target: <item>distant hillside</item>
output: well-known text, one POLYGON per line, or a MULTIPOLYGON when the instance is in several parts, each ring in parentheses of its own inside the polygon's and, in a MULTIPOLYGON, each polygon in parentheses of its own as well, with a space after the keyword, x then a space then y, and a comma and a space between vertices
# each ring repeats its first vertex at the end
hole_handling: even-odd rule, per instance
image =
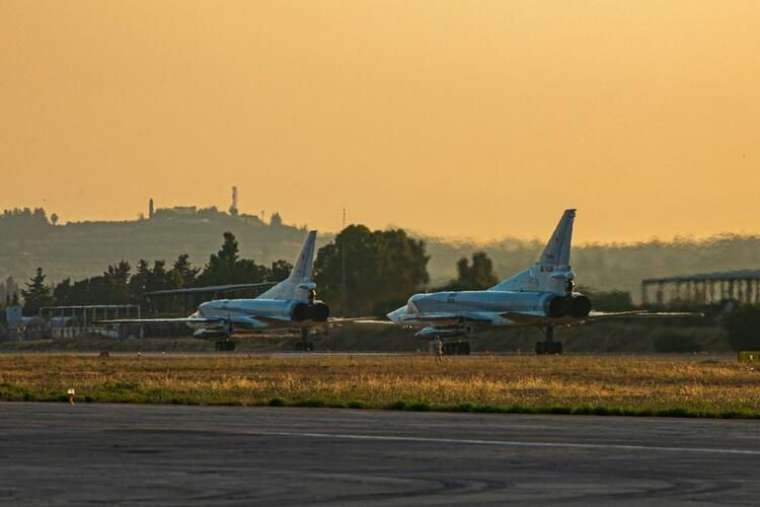
MULTIPOLYGON (((52 282, 68 277, 81 278, 102 273, 108 264, 124 259, 133 265, 140 259, 164 259, 171 262, 180 254, 187 252, 193 265, 202 266, 208 261, 209 255, 217 251, 221 245, 223 232, 230 231, 237 236, 242 256, 266 263, 282 258, 292 261, 304 239, 305 229, 282 224, 276 221, 268 225, 255 216, 246 215, 234 216, 211 209, 178 208, 158 210, 151 219, 117 222, 82 222, 53 226, 39 213, 0 216, 0 277, 11 275, 18 281, 25 281, 41 265, 52 282)), ((331 238, 323 235, 320 240, 323 245, 331 238)))
MULTIPOLYGON (((119 222, 85 222, 54 225, 43 210, 13 210, 0 215, 0 278, 11 275, 21 282, 27 280, 38 266, 42 266, 52 282, 68 277, 76 279, 102 273, 108 264, 124 259, 134 265, 139 258, 174 260, 179 254, 188 253, 194 265, 203 266, 221 244, 223 231, 231 231, 237 236, 242 256, 267 264, 278 259, 293 260, 305 235, 305 229, 283 224, 277 218, 269 225, 253 215, 230 215, 214 209, 177 208, 158 210, 150 219, 119 222)), ((646 277, 751 268, 760 269, 760 236, 725 235, 704 240, 581 245, 573 248, 573 264, 580 285, 600 289, 624 289, 638 297, 640 280, 646 277)), ((432 287, 455 277, 456 260, 482 249, 494 260, 496 272, 503 277, 523 269, 535 260, 543 246, 542 242, 510 239, 484 244, 425 238, 430 259, 429 267, 432 287)), ((322 233, 318 247, 328 242, 334 236, 322 233)))

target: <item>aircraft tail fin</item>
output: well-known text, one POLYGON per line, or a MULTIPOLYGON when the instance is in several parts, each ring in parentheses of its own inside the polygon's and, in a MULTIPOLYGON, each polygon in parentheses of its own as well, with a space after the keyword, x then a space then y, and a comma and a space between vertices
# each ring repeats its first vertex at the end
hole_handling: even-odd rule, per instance
POLYGON ((559 293, 567 292, 568 281, 574 277, 570 269, 570 255, 573 227, 576 209, 566 209, 563 214, 552 235, 545 247, 537 263, 524 271, 502 281, 488 290, 494 291, 517 290, 521 291, 530 290, 548 290, 559 293))
POLYGON ((307 281, 311 281, 315 249, 315 246, 317 231, 311 230, 307 235, 297 259, 290 274, 289 279, 298 282, 307 281))
POLYGON ((279 283, 259 296, 259 298, 266 299, 306 299, 308 296, 308 290, 313 289, 312 274, 317 231, 311 230, 307 235, 300 252, 288 278, 279 283))
POLYGON ((564 212, 551 237, 541 255, 539 262, 540 266, 569 266, 570 262, 570 253, 572 238, 573 226, 576 210, 574 209, 569 209, 564 212))

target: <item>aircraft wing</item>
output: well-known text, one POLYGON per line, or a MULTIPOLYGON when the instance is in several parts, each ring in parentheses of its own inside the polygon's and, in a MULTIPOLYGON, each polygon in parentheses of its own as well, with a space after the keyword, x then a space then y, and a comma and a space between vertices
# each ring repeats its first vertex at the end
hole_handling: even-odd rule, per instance
POLYGON ((542 315, 536 315, 528 313, 512 312, 505 312, 499 315, 518 326, 543 326, 557 323, 559 319, 552 319, 542 315))
POLYGON ((147 296, 170 295, 175 295, 201 293, 215 293, 258 288, 270 287, 276 285, 277 282, 259 282, 261 283, 234 284, 211 286, 177 289, 163 290, 148 292, 144 294, 147 296))
POLYGON ((633 311, 611 312, 592 312, 584 319, 591 322, 595 321, 629 317, 644 318, 666 318, 689 317, 703 317, 705 314, 698 312, 651 312, 644 310, 631 310, 633 311))
POLYGON ((689 317, 702 317, 703 313, 685 312, 651 312, 644 310, 630 310, 632 311, 610 312, 591 312, 587 317, 580 319, 576 319, 568 317, 558 318, 551 318, 541 315, 536 315, 528 313, 512 312, 506 312, 500 315, 518 325, 525 326, 536 326, 559 325, 573 326, 593 323, 598 321, 625 318, 666 318, 689 317))
POLYGON ((284 316, 266 316, 258 315, 250 319, 255 320, 268 324, 273 325, 295 325, 295 322, 288 317, 284 316))
POLYGON ((120 319, 100 320, 93 322, 96 324, 174 324, 178 323, 193 324, 211 324, 225 322, 227 319, 215 318, 193 317, 184 317, 182 318, 168 318, 146 319, 120 319))
POLYGON ((332 325, 338 325, 355 323, 356 324, 381 325, 394 325, 394 321, 378 319, 374 317, 368 317, 330 317, 327 322, 332 325))
POLYGON ((464 323, 479 324, 492 324, 494 321, 494 313, 484 312, 462 312, 452 313, 440 312, 438 313, 431 313, 423 314, 418 317, 406 318, 401 322, 402 325, 415 326, 419 324, 424 325, 429 323, 435 325, 455 325, 464 323))

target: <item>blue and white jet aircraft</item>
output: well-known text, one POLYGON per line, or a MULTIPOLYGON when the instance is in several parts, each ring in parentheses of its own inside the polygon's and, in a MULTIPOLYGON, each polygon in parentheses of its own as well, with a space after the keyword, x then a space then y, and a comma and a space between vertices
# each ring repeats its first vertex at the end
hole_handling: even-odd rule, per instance
POLYGON ((562 354, 562 343, 554 340, 554 327, 581 325, 598 320, 637 315, 656 316, 675 316, 684 314, 632 311, 612 313, 593 312, 590 298, 575 290, 575 275, 570 266, 570 254, 573 227, 576 211, 568 208, 563 214, 554 232, 539 259, 534 265, 486 290, 468 291, 453 291, 415 294, 409 298, 408 303, 386 315, 396 325, 418 329, 416 336, 427 338, 440 338, 464 336, 481 329, 497 327, 536 327, 544 330, 545 340, 536 344, 536 354, 562 354))
MULTIPOLYGON (((278 283, 254 299, 221 299, 204 302, 198 306, 197 311, 188 317, 160 319, 121 319, 100 321, 99 324, 170 324, 183 323, 194 329, 194 336, 206 338, 222 338, 216 345, 222 349, 231 349, 235 346, 230 340, 234 332, 256 332, 274 329, 297 329, 301 331, 304 347, 308 350, 314 347, 307 340, 310 329, 327 326, 329 307, 323 302, 316 299, 316 285, 312 280, 312 271, 317 231, 309 231, 298 257, 288 278, 278 283)), ((199 289, 183 289, 171 291, 161 291, 161 293, 179 293, 195 291, 244 287, 240 285, 215 287, 199 289)), ((246 287, 272 284, 245 284, 246 287)))

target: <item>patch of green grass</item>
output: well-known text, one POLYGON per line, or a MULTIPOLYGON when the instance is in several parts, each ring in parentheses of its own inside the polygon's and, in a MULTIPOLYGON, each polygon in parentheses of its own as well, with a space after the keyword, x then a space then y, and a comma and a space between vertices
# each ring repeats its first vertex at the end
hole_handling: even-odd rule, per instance
POLYGON ((530 356, 457 357, 438 363, 428 356, 280 357, 237 355, 177 356, 112 356, 107 358, 75 356, 0 355, 0 401, 66 401, 67 388, 76 388, 78 401, 201 405, 329 407, 454 412, 636 416, 754 418, 760 417, 760 376, 752 367, 727 360, 704 361, 701 357, 644 357, 582 356, 545 358, 530 356))

